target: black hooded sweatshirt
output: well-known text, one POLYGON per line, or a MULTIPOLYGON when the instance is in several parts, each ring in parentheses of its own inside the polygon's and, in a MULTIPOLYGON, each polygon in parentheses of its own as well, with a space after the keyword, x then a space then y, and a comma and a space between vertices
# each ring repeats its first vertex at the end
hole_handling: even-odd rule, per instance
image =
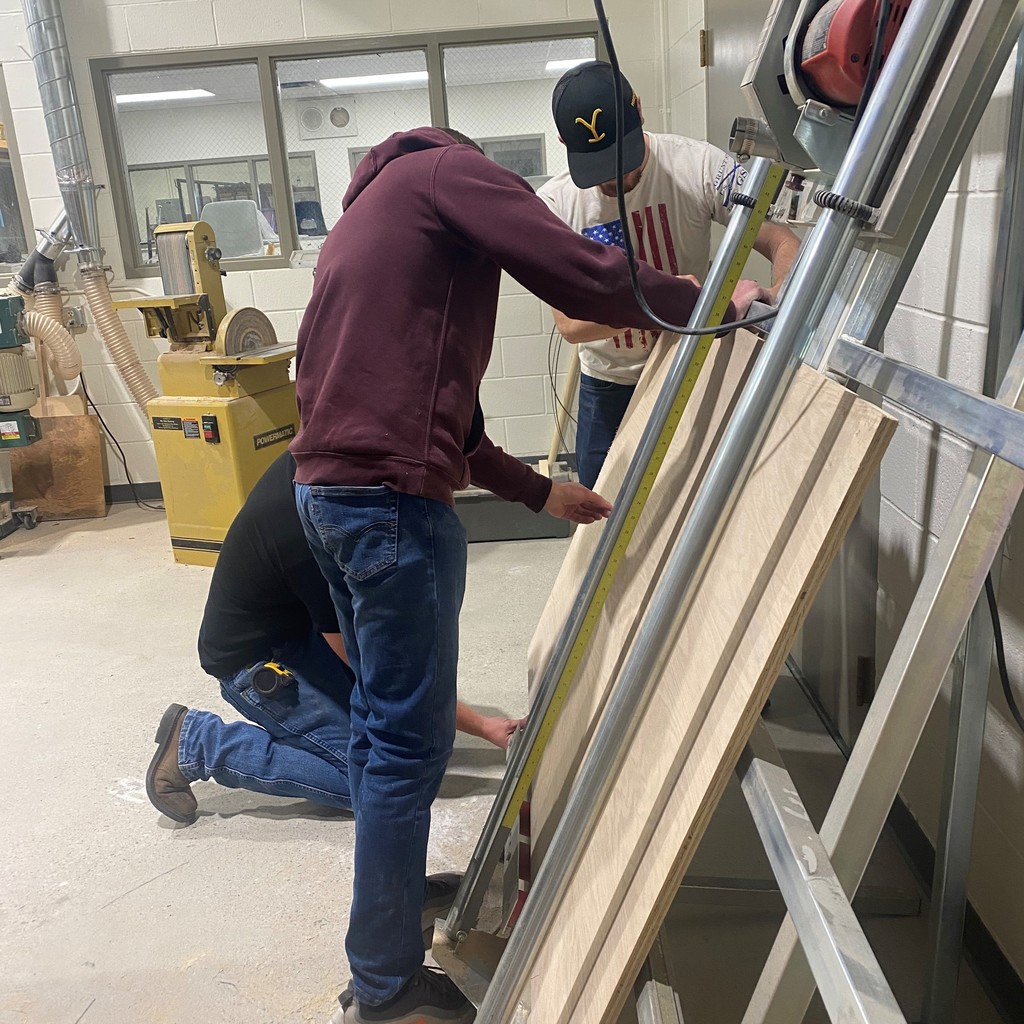
MULTIPOLYGON (((657 327, 640 311, 633 294, 623 251, 584 238, 558 219, 523 179, 436 128, 423 128, 391 136, 362 159, 343 201, 344 212, 321 249, 313 292, 298 334, 297 387, 302 428, 291 446, 297 465, 296 480, 305 484, 389 487, 452 504, 454 491, 471 482, 538 512, 547 500, 551 482, 493 444, 486 436, 477 394, 490 358, 502 268, 535 295, 571 317, 621 327, 657 327)), ((672 322, 687 322, 699 291, 691 283, 640 264, 643 293, 654 310, 672 322)))

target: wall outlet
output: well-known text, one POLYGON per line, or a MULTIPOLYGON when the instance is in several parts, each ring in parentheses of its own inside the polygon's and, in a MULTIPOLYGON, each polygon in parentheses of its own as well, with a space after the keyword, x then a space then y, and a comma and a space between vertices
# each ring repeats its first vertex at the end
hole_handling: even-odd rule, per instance
POLYGON ((83 330, 86 328, 85 307, 80 305, 78 306, 64 306, 63 313, 64 325, 69 331, 76 330, 83 330))

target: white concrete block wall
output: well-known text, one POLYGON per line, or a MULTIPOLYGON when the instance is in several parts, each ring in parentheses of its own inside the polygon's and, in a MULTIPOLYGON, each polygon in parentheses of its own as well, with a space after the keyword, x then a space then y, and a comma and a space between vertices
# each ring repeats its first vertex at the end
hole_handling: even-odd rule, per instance
MULTIPOLYGON (((950 190, 885 336, 886 353, 974 389, 980 388, 983 374, 996 235, 1001 201, 1002 173, 1012 75, 1007 71, 950 190)), ((922 573, 963 478, 970 454, 964 445, 912 417, 901 415, 901 425, 883 462, 879 549, 879 627, 877 651, 879 670, 884 669, 922 573)), ((969 895, 985 923, 1019 974, 1024 971, 1024 738, 1011 721, 996 680, 992 677, 969 895)), ((928 723, 900 793, 934 844, 937 832, 949 706, 948 681, 928 723)), ((1024 519, 1017 515, 1004 563, 999 598, 1012 684, 1024 702, 1024 584, 1014 560, 1024 519)))
MULTIPOLYGON (((593 19, 591 0, 391 0, 231 0, 62 0, 94 173, 99 182, 111 180, 102 146, 88 63, 91 57, 165 50, 172 52, 183 47, 213 47, 319 38, 371 36, 443 29, 480 28, 593 19)), ((488 428, 495 440, 517 455, 545 455, 554 426, 554 403, 547 380, 546 343, 552 322, 549 309, 508 279, 504 283, 488 384, 502 380, 500 414, 489 409, 488 428)), ((19 0, 0 0, 0 59, 13 111, 12 128, 23 156, 33 225, 48 225, 61 209, 19 0)), ((661 3, 657 0, 612 0, 606 3, 623 68, 646 100, 645 115, 652 130, 663 130, 664 83, 661 3)), ((130 402, 99 342, 89 333, 81 338, 89 357, 86 379, 104 415, 125 428, 122 443, 133 477, 142 483, 158 479, 144 417, 130 402)), ((283 339, 293 338, 312 285, 309 271, 268 270, 229 274, 226 285, 230 306, 253 302, 268 313, 283 339)), ((126 279, 109 193, 99 196, 102 240, 117 288, 153 293, 159 285, 151 279, 126 279)), ((155 378, 158 347, 143 335, 140 318, 123 314, 147 368, 155 378)), ((124 483, 126 478, 114 451, 107 450, 110 483, 124 483)), ((73 289, 72 273, 65 273, 62 283, 73 289)), ((562 345, 562 368, 569 353, 562 345)), ((81 303, 81 295, 71 294, 70 301, 81 303)))
POLYGON ((663 0, 667 56, 665 64, 665 94, 667 98, 666 130, 698 139, 706 138, 707 129, 706 114, 707 105, 705 71, 700 67, 699 50, 700 31, 705 27, 704 0, 663 0))

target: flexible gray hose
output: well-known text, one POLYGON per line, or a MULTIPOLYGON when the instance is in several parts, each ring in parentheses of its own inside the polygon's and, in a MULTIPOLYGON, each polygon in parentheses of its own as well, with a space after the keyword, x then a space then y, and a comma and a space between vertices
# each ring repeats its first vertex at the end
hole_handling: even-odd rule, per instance
POLYGON ((145 412, 149 401, 158 397, 158 393, 141 362, 134 344, 128 336, 116 310, 114 309, 105 271, 100 267, 85 267, 80 272, 83 287, 94 321, 123 382, 137 404, 145 412))

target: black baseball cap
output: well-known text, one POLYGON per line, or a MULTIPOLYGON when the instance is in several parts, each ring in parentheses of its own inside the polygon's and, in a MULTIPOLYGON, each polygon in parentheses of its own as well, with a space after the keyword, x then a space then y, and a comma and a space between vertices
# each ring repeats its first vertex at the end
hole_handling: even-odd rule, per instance
MULTIPOLYGON (((570 176, 579 188, 589 188, 612 180, 616 177, 615 156, 616 124, 613 73, 611 65, 603 61, 591 61, 576 66, 565 73, 555 87, 552 99, 553 116, 560 136, 566 146, 570 176)), ((645 142, 637 97, 627 79, 620 73, 624 108, 623 173, 628 173, 641 166, 645 153, 645 142)))

